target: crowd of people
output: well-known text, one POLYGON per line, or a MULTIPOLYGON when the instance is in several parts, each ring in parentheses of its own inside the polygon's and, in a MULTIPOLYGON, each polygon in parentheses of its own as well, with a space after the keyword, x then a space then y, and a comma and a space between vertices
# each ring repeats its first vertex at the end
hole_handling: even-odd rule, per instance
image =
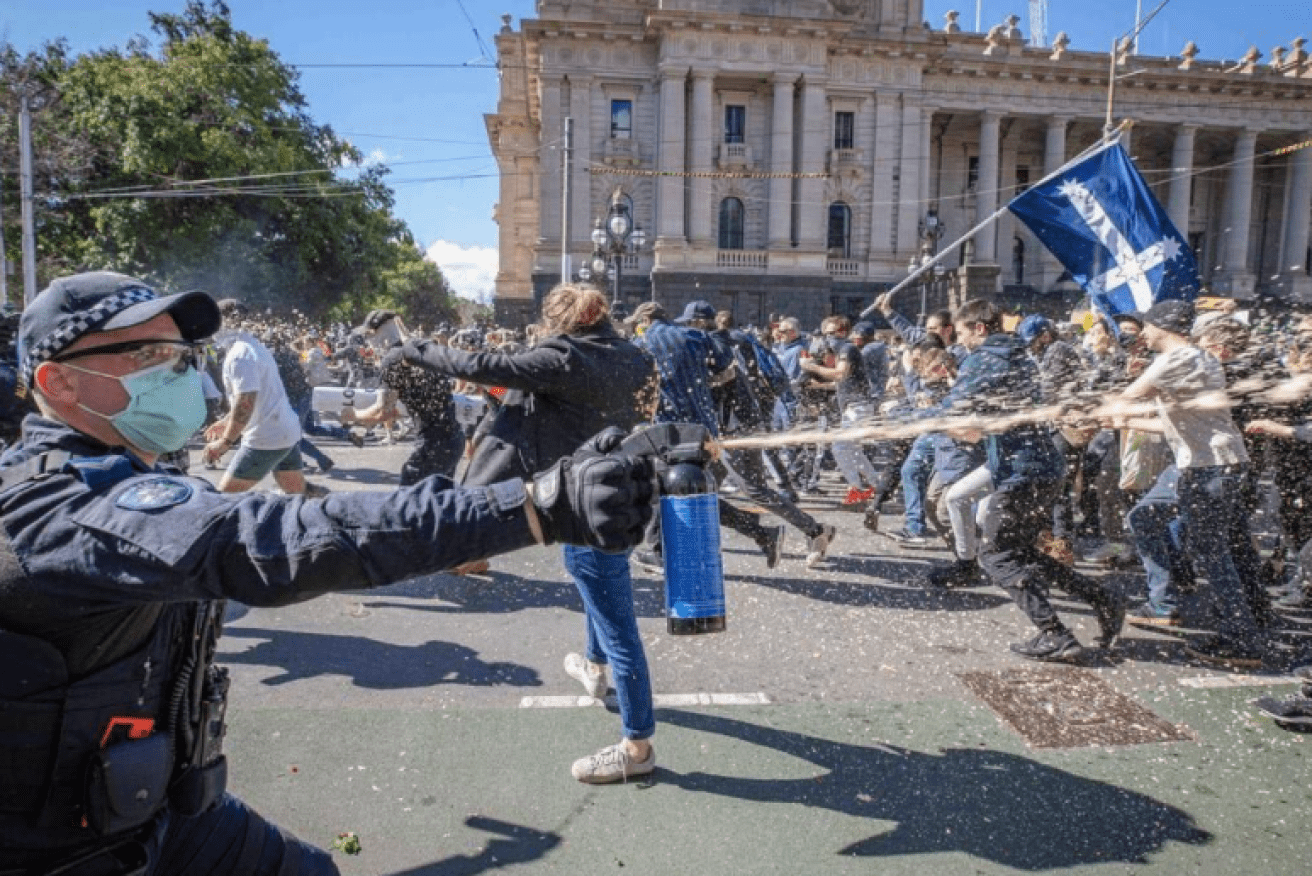
MULTIPOLYGON (((721 522, 756 542, 769 569, 781 562, 788 529, 801 533, 807 567, 822 568, 839 532, 801 506, 820 497, 823 470, 836 469, 844 486, 837 507, 859 514, 864 529, 911 549, 943 545, 953 559, 928 571, 921 583, 936 590, 993 582, 1010 593, 1036 631, 1011 649, 1036 660, 1079 660, 1087 651, 1054 611, 1047 593, 1054 587, 1091 604, 1101 627, 1095 645, 1110 649, 1126 621, 1148 627, 1180 627, 1189 598, 1211 619, 1212 635, 1190 641, 1189 655, 1221 666, 1254 667, 1272 659, 1268 631, 1280 627, 1280 613, 1312 610, 1312 516, 1303 497, 1312 474, 1312 402, 1299 389, 1312 368, 1312 316, 1253 319, 1230 308, 1198 313, 1190 302, 1165 301, 1144 312, 1058 322, 1041 315, 1006 314, 984 299, 910 320, 882 296, 872 321, 830 316, 808 333, 794 316, 773 315, 768 326, 735 327, 732 314, 694 300, 675 318, 654 300, 613 322, 604 295, 568 285, 552 301, 572 316, 545 319, 525 334, 490 326, 415 332, 391 311, 374 311, 356 328, 313 329, 245 315, 230 301, 216 369, 228 412, 207 429, 206 461, 240 443, 220 489, 247 489, 267 471, 290 493, 299 489, 287 470, 301 467, 297 446, 326 472, 333 464, 310 440, 323 433, 362 444, 376 430, 404 421, 417 446, 400 473, 404 485, 438 472, 470 484, 530 470, 562 454, 595 425, 628 428, 641 421, 698 423, 722 442, 712 471, 722 487, 721 522), (1111 568, 1141 565, 1148 585, 1134 606, 1114 586, 1076 571, 1076 559, 1111 568), (342 408, 330 424, 311 405, 312 387, 329 385, 376 391, 373 405, 342 408), (646 354, 598 380, 593 355, 607 344, 586 333, 604 329, 646 354), (278 377, 286 397, 272 415, 242 416, 252 386, 278 377), (1263 559, 1250 523, 1268 508, 1276 512, 1263 559), (289 416, 302 432, 261 440, 261 431, 289 416), (900 492, 902 525, 880 524, 884 508, 900 492), (456 399, 478 399, 479 421, 457 415, 456 399), (641 373, 647 360, 650 381, 628 389, 616 375, 641 373), (262 357, 262 377, 242 376, 241 363, 262 357)), ((654 525, 632 560, 652 572, 662 570, 660 529, 654 525)), ((460 571, 486 569, 483 559, 460 571)))

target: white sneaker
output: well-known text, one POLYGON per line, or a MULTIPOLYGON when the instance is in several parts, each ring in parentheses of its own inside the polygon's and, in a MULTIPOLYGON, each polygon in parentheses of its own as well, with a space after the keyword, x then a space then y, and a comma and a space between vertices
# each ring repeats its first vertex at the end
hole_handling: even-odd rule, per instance
POLYGON ((588 661, 581 655, 577 653, 568 653, 564 660, 564 667, 567 674, 581 683, 588 695, 596 699, 603 698, 609 687, 604 665, 594 674, 588 661))
POLYGON ((810 551, 806 558, 806 567, 811 568, 816 568, 825 560, 828 550, 836 536, 836 526, 826 525, 823 532, 810 540, 810 551))
POLYGON ((651 774, 655 768, 654 746, 650 750, 648 756, 644 761, 638 762, 632 759, 622 742, 602 749, 595 754, 575 761, 570 772, 578 781, 590 784, 605 784, 625 781, 630 777, 651 774))

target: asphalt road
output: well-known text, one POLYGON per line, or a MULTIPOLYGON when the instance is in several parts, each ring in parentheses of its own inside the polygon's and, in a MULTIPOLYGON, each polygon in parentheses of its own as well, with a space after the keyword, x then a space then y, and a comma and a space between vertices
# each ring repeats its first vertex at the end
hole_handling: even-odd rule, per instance
MULTIPOLYGON (((364 851, 336 857, 347 874, 469 874, 498 871, 571 874, 942 873, 1306 873, 1312 856, 1309 737, 1277 729, 1248 706, 1253 697, 1296 689, 1280 671, 1243 676, 1202 667, 1185 658, 1181 636, 1129 629, 1113 655, 1051 679, 1009 653, 1006 645, 1031 634, 1018 610, 995 588, 926 592, 917 579, 944 551, 903 549, 860 528, 860 517, 836 511, 838 488, 827 499, 805 506, 840 531, 825 568, 806 569, 801 534, 792 533, 785 560, 772 572, 749 541, 724 532, 729 628, 724 634, 673 638, 664 631, 662 582, 635 566, 636 604, 656 690, 658 771, 652 781, 593 789, 569 776, 571 761, 619 738, 618 718, 583 692, 561 667, 565 653, 583 648, 583 608, 555 549, 532 549, 496 559, 486 576, 431 576, 279 609, 232 607, 219 655, 234 677, 229 745, 233 791, 308 841, 327 846, 340 831, 358 832, 364 851), (1021 713, 994 710, 976 693, 981 683, 1019 697, 1021 713)), ((322 443, 338 464, 329 474, 310 478, 334 490, 392 489, 409 445, 322 443)), ((1097 628, 1087 607, 1058 598, 1059 609, 1085 644, 1097 628)), ((1307 627, 1292 623, 1284 635, 1286 664, 1301 663, 1307 627)), ((1143 582, 1126 574, 1132 593, 1143 582)))

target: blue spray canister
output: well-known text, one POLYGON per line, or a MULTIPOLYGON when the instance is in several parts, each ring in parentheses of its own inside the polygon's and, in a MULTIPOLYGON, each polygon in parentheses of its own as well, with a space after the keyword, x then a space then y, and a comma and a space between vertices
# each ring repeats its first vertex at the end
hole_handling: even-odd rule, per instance
POLYGON ((641 427, 626 439, 623 446, 628 453, 650 455, 657 460, 659 483, 659 517, 664 568, 668 631, 675 636, 725 631, 726 627, 725 598, 722 567, 717 485, 707 466, 712 458, 712 434, 702 425, 688 423, 664 423, 641 427))
POLYGON ((702 445, 684 445, 671 449, 666 455, 667 466, 660 476, 661 489, 660 508, 662 550, 665 570, 666 609, 669 634, 688 635, 725 631, 726 618, 717 488, 714 477, 706 468, 707 456, 702 445))

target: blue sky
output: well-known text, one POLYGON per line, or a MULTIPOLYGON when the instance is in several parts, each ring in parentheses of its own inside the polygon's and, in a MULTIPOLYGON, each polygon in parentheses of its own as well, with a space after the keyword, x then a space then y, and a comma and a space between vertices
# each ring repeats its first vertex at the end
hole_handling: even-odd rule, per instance
MULTIPOLYGON (((495 227, 490 214, 497 197, 496 167, 487 144, 482 114, 495 110, 498 75, 488 69, 306 69, 300 81, 313 117, 347 136, 365 152, 391 165, 398 213, 460 291, 471 295, 487 288, 494 270, 495 227)), ((454 0, 346 2, 339 0, 228 0, 236 27, 268 40, 288 63, 476 63, 492 52, 502 13, 531 18, 535 4, 530 0, 462 0, 454 0)), ((1254 43, 1264 53, 1301 35, 1312 36, 1312 12, 1307 0, 1266 0, 1244 6, 1223 0, 1172 0, 1145 31, 1140 48, 1146 54, 1174 55, 1192 38, 1208 59, 1237 59, 1254 43)), ((64 36, 76 51, 123 44, 135 34, 149 34, 148 10, 179 11, 182 0, 6 0, 0 7, 0 35, 24 51, 64 36)), ((1134 25, 1135 0, 1049 0, 1048 37, 1065 30, 1072 39, 1072 49, 1104 51, 1115 37, 1134 25)), ((985 31, 1014 11, 1029 35, 1028 0, 984 0, 982 20, 985 31)), ((938 29, 947 9, 959 9, 963 27, 973 29, 976 3, 926 0, 924 17, 938 29)), ((1155 0, 1143 0, 1144 13, 1156 6, 1155 0)))

